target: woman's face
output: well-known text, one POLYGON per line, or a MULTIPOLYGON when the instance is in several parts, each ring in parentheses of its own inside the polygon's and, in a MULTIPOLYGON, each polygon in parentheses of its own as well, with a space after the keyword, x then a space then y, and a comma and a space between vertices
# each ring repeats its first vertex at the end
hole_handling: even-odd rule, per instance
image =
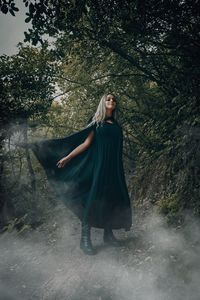
POLYGON ((106 109, 111 110, 113 111, 116 107, 116 99, 114 95, 110 94, 108 94, 106 98, 105 105, 106 105, 106 109))

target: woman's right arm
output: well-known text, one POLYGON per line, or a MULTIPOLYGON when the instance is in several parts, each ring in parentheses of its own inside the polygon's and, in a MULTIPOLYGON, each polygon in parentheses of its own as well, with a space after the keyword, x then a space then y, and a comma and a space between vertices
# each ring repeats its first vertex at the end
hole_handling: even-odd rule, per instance
POLYGON ((94 131, 91 131, 90 133, 83 143, 82 143, 71 152, 65 157, 64 157, 60 160, 58 161, 56 165, 57 165, 59 169, 60 168, 64 167, 64 165, 74 157, 86 150, 90 145, 93 139, 94 135, 94 131))

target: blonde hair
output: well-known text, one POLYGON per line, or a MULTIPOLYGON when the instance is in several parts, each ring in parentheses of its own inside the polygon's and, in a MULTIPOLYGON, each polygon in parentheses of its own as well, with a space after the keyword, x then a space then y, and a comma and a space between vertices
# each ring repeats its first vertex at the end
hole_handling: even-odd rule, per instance
MULTIPOLYGON (((109 94, 104 94, 101 99, 99 103, 96 111, 93 117, 92 116, 92 120, 87 126, 87 127, 91 125, 91 124, 96 122, 98 128, 99 125, 103 126, 102 125, 106 116, 106 100, 108 95, 111 95, 115 97, 115 99, 116 99, 115 95, 112 93, 107 93, 109 94)), ((113 110, 112 115, 115 119, 116 120, 117 120, 118 112, 118 104, 117 102, 116 108, 113 110)))

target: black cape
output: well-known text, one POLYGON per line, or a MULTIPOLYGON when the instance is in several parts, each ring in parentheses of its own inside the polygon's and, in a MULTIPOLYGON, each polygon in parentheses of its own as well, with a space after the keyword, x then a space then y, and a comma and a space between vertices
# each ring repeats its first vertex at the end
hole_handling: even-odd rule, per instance
POLYGON ((124 228, 128 232, 132 224, 132 217, 129 197, 124 175, 122 159, 123 136, 122 130, 116 120, 113 125, 106 122, 104 125, 97 128, 96 123, 91 123, 81 130, 63 138, 49 139, 29 144, 30 147, 45 171, 50 184, 55 192, 56 197, 60 198, 65 204, 80 220, 89 222, 92 227, 103 228, 107 225, 114 229, 124 228), (85 140, 91 131, 94 131, 94 138, 90 146, 83 152, 72 159, 62 168, 58 168, 56 165, 59 160, 68 154, 85 140))

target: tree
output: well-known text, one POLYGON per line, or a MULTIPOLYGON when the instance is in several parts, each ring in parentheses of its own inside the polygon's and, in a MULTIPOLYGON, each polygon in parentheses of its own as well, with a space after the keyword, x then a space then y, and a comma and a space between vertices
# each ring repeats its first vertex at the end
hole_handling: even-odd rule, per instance
POLYGON ((47 111, 51 104, 51 99, 55 88, 53 84, 52 77, 55 71, 55 66, 50 55, 46 49, 42 49, 40 50, 28 47, 21 47, 17 55, 9 56, 4 55, 0 57, 0 65, 1 75, 0 84, 1 88, 0 101, 1 109, 2 113, 1 118, 1 127, 7 125, 11 120, 12 122, 27 119, 34 114, 41 114, 47 111))
MULTIPOLYGON (((9 57, 4 55, 0 57, 0 68, 1 72, 0 87, 1 92, 0 96, 1 116, 0 122, 1 128, 1 141, 0 145, 1 153, 1 172, 0 176, 1 180, 0 184, 2 188, 1 191, 1 196, 0 211, 2 211, 7 201, 5 196, 4 189, 2 182, 2 177, 4 170, 4 164, 7 158, 7 152, 4 148, 4 142, 5 140, 9 141, 10 137, 20 128, 17 125, 21 124, 25 142, 27 142, 28 124, 29 120, 35 116, 44 116, 47 112, 52 103, 53 95, 55 89, 52 77, 56 69, 56 64, 52 61, 52 57, 47 48, 37 49, 29 47, 20 47, 18 54, 9 57), (11 124, 15 126, 10 131, 10 126, 11 124)), ((32 190, 33 193, 35 190, 35 175, 32 166, 29 152, 27 148, 25 152, 32 190)))
POLYGON ((198 197, 199 193, 199 184, 196 178, 199 173, 199 160, 198 156, 199 140, 198 135, 200 122, 199 115, 199 35, 198 31, 199 15, 199 3, 192 1, 165 1, 148 0, 144 1, 124 0, 70 1, 43 0, 35 2, 31 1, 24 1, 28 9, 26 22, 32 22, 32 27, 25 35, 25 41, 31 41, 35 46, 39 42, 43 43, 45 33, 56 39, 54 54, 63 66, 58 81, 64 91, 70 90, 69 96, 75 99, 75 93, 81 95, 82 99, 98 99, 102 91, 112 89, 123 97, 123 109, 122 120, 125 126, 127 143, 131 142, 138 143, 133 152, 138 156, 137 166, 143 166, 144 172, 141 176, 148 174, 146 166, 151 165, 149 169, 151 174, 153 160, 157 171, 158 164, 157 160, 161 159, 163 167, 166 171, 161 172, 171 188, 167 197, 162 184, 158 194, 158 200, 161 194, 167 199, 172 195, 177 195, 178 207, 193 207, 196 211, 200 212, 198 197), (177 179, 182 173, 184 169, 184 179, 178 183, 177 179), (186 189, 189 183, 190 188, 186 189))

